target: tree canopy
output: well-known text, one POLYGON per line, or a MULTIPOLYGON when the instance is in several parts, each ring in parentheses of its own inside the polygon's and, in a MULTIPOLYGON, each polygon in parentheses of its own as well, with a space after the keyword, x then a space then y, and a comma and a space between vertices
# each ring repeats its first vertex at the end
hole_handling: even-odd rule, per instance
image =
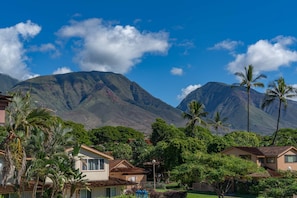
POLYGON ((184 163, 179 166, 175 167, 171 174, 172 174, 176 181, 180 181, 181 183, 190 185, 194 182, 204 182, 212 186, 215 190, 219 198, 220 197, 224 197, 224 195, 230 188, 234 180, 249 179, 248 175, 257 172, 261 171, 256 164, 250 161, 239 158, 238 157, 219 154, 207 154, 201 152, 187 156, 184 163))

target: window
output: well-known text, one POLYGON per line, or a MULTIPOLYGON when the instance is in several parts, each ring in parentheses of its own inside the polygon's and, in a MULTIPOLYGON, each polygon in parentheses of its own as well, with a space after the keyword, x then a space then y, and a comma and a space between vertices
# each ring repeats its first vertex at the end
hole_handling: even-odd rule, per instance
POLYGON ((292 163, 297 162, 297 155, 285 155, 285 163, 292 163))
POLYGON ((275 158, 273 157, 267 157, 266 159, 266 163, 275 163, 275 158))
POLYGON ((82 170, 104 170, 104 159, 82 159, 82 170))
POLYGON ((239 155, 240 158, 248 160, 251 160, 251 155, 239 155))
POLYGON ((262 164, 264 163, 264 158, 258 158, 259 163, 262 164))
POLYGON ((136 182, 136 177, 134 176, 132 177, 131 178, 130 176, 129 181, 136 182))
POLYGON ((92 197, 91 193, 92 192, 86 189, 81 189, 80 192, 80 198, 91 198, 92 197))
POLYGON ((116 196, 116 188, 114 187, 112 188, 106 188, 106 197, 112 197, 116 196))

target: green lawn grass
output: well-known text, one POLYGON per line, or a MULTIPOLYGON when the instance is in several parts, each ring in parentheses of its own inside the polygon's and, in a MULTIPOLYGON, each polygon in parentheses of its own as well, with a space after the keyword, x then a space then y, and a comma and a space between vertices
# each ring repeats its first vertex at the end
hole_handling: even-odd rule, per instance
MULTIPOLYGON (((219 197, 215 194, 209 193, 200 193, 188 192, 187 194, 187 198, 216 198, 219 197)), ((234 195, 230 196, 225 196, 225 198, 257 198, 257 196, 249 195, 234 195)))
MULTIPOLYGON (((208 192, 202 193, 204 192, 188 191, 187 194, 187 198, 215 198, 219 197, 214 193, 208 192)), ((157 189, 157 191, 162 192, 170 190, 183 190, 179 188, 177 183, 171 183, 166 185, 166 189, 157 189)), ((257 196, 253 195, 232 195, 227 196, 226 194, 225 198, 257 198, 257 196)))
MULTIPOLYGON (((210 192, 200 192, 188 191, 187 194, 187 198, 215 198, 219 197, 214 193, 210 192)), ((226 195, 225 198, 261 198, 254 195, 226 195)), ((169 190, 167 189, 158 189, 155 191, 160 192, 164 192, 169 190)), ((175 190, 182 190, 180 189, 174 189, 175 190)), ((170 190, 174 190, 172 189, 170 189, 170 190)))

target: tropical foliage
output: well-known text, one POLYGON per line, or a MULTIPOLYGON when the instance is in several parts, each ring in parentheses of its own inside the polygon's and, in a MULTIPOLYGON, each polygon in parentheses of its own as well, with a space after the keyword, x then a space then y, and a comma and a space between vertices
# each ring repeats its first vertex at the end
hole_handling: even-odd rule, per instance
POLYGON ((194 182, 203 182, 208 184, 212 186, 215 190, 219 198, 220 197, 224 197, 225 193, 229 191, 232 186, 234 180, 249 179, 248 175, 257 172, 262 172, 255 163, 237 157, 218 154, 214 154, 196 153, 197 154, 192 154, 187 157, 186 162, 180 165, 175 167, 171 174, 172 174, 176 181, 180 181, 181 183, 190 185, 194 182))
POLYGON ((253 187, 253 191, 261 196, 266 197, 291 197, 295 194, 297 194, 297 187, 296 173, 292 172, 284 172, 281 177, 275 178, 277 177, 272 177, 259 180, 259 182, 254 186, 253 187))
POLYGON ((278 112, 276 128, 273 139, 272 144, 273 146, 275 143, 276 137, 279 129, 279 125, 281 113, 282 105, 282 103, 286 109, 287 105, 287 99, 290 98, 297 96, 297 90, 291 86, 286 84, 284 79, 285 78, 281 77, 280 78, 272 82, 268 85, 268 89, 266 91, 265 97, 262 106, 262 108, 264 108, 269 105, 274 101, 277 100, 278 104, 278 112))
POLYGON ((24 93, 18 92, 14 94, 11 102, 7 108, 6 116, 7 120, 2 133, 2 144, 6 154, 4 158, 4 163, 2 171, 2 184, 5 185, 9 182, 13 183, 20 197, 23 187, 29 182, 34 183, 33 193, 33 197, 36 197, 37 187, 41 187, 42 191, 42 198, 45 194, 46 191, 48 197, 55 197, 60 194, 62 196, 66 184, 69 180, 73 184, 76 182, 83 182, 82 177, 77 170, 73 170, 73 161, 65 151, 66 148, 78 146, 70 128, 64 127, 60 121, 53 115, 51 110, 39 107, 34 108, 31 103, 31 98, 29 93, 24 93), (53 183, 45 188, 45 178, 50 178, 53 183), (31 157, 30 161, 26 160, 31 157))
MULTIPOLYGON (((7 108, 6 125, 0 128, 0 136, 1 146, 6 152, 2 174, 2 184, 6 185, 10 181, 15 184, 17 192, 21 195, 23 185, 33 184, 33 197, 37 197, 37 188, 41 189, 41 197, 54 197, 63 196, 67 184, 71 186, 72 194, 78 185, 82 186, 85 182, 84 176, 77 170, 73 168, 73 158, 77 153, 81 144, 94 145, 98 150, 111 152, 115 159, 126 159, 136 166, 141 166, 155 159, 160 167, 159 173, 169 176, 182 184, 189 185, 193 182, 204 182, 213 186, 219 196, 223 196, 229 189, 233 181, 237 179, 249 180, 249 173, 261 171, 254 163, 234 157, 218 154, 223 150, 232 146, 266 146, 272 141, 274 145, 290 145, 297 146, 296 129, 279 129, 280 112, 282 105, 286 106, 287 99, 296 95, 295 88, 285 84, 284 78, 280 78, 269 85, 263 103, 263 108, 274 103, 272 102, 278 99, 278 111, 277 128, 273 136, 263 136, 249 131, 249 104, 248 105, 248 131, 233 131, 226 133, 218 133, 219 129, 228 131, 227 118, 222 118, 218 111, 211 121, 202 102, 193 100, 188 105, 188 110, 182 113, 183 118, 188 121, 185 127, 178 128, 171 124, 167 124, 164 120, 158 118, 151 125, 152 133, 147 137, 142 133, 131 128, 120 126, 107 126, 86 130, 83 125, 70 121, 65 121, 53 115, 51 110, 41 107, 34 107, 31 103, 30 93, 15 93, 10 104, 7 108), (45 182, 47 177, 52 181, 52 185, 47 186, 45 182), (76 149, 71 150, 71 155, 64 151, 71 147, 76 149), (211 133, 209 126, 217 132, 211 133), (28 162, 28 158, 33 159, 28 162)), ((283 180, 273 179, 261 180, 254 189, 256 193, 271 196, 286 196, 281 188, 286 189, 290 193, 295 192, 293 185, 288 185, 291 181, 295 186, 294 177, 285 176, 283 180), (274 192, 266 191, 268 185, 273 186, 280 182, 280 189, 274 192)), ((245 73, 235 73, 243 80, 239 85, 247 88, 249 102, 251 87, 262 87, 263 84, 256 81, 267 76, 259 75, 254 78, 253 73, 253 66, 245 67, 245 73)))
POLYGON ((191 101, 188 105, 188 111, 182 113, 183 118, 188 120, 187 125, 186 131, 186 135, 190 137, 194 137, 195 135, 194 131, 195 127, 196 122, 197 123, 200 125, 207 126, 207 122, 201 118, 203 118, 206 117, 207 113, 205 110, 205 106, 200 102, 193 100, 195 101, 191 101))
POLYGON ((264 84, 260 82, 257 81, 262 78, 266 78, 266 75, 262 74, 260 74, 255 77, 254 68, 252 65, 247 66, 249 67, 244 67, 245 72, 236 72, 235 75, 239 77, 241 81, 240 83, 235 83, 234 85, 238 86, 242 86, 246 87, 247 95, 248 95, 247 100, 248 98, 247 107, 247 131, 250 132, 250 89, 253 87, 264 87, 264 84))
POLYGON ((229 126, 231 126, 227 123, 226 122, 228 118, 226 117, 222 117, 220 113, 220 112, 217 111, 215 114, 214 118, 213 120, 209 120, 209 124, 214 128, 217 134, 220 132, 218 131, 229 131, 229 126))

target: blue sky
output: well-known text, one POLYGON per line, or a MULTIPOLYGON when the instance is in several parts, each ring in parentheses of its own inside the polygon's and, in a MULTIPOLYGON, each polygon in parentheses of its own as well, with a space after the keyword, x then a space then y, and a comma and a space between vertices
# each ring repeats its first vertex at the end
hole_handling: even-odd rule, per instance
POLYGON ((267 75, 267 79, 262 82, 266 85, 281 76, 285 78, 287 84, 293 85, 297 84, 297 1, 291 0, 258 1, 254 0, 186 0, 182 1, 174 0, 169 1, 155 0, 70 0, 37 1, 33 0, 11 0, 2 2, 0 9, 0 73, 7 74, 17 79, 22 80, 38 76, 80 71, 110 71, 123 74, 130 80, 137 83, 155 97, 175 107, 179 104, 183 97, 191 91, 209 82, 223 82, 229 84, 238 82, 234 73, 243 70, 244 66, 252 64, 257 72, 267 75))

